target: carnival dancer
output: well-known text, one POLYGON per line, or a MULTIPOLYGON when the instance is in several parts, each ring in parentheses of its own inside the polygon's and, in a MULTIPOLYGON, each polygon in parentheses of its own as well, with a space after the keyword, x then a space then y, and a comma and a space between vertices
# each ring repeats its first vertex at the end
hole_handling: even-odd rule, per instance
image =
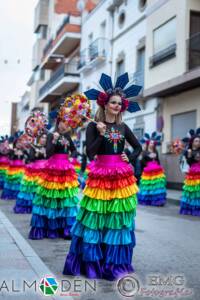
POLYGON ((77 175, 73 166, 68 159, 69 155, 73 156, 76 152, 75 147, 68 133, 69 129, 68 125, 65 121, 65 106, 63 105, 60 109, 57 119, 57 124, 54 132, 47 135, 47 147, 46 152, 48 160, 42 171, 34 199, 33 212, 31 222, 31 229, 29 235, 30 239, 56 238, 61 237, 66 238, 70 238, 70 230, 75 220, 75 217, 77 213, 77 207, 78 199, 77 194, 79 193, 77 175))
POLYGON ((166 201, 166 177, 163 169, 160 163, 159 159, 159 155, 156 147, 161 145, 161 135, 155 132, 153 132, 151 136, 147 133, 146 133, 141 141, 144 145, 144 149, 142 153, 142 158, 141 163, 143 171, 142 174, 139 187, 139 191, 138 198, 139 204, 145 205, 156 206, 161 206, 165 205, 166 201))
POLYGON ((131 264, 132 260, 133 249, 135 245, 134 220, 136 212, 137 198, 136 194, 138 190, 132 168, 124 151, 125 140, 127 140, 134 150, 130 158, 131 162, 141 153, 141 146, 127 125, 122 122, 122 114, 126 109, 131 112, 140 110, 139 105, 135 102, 129 101, 126 99, 137 95, 141 89, 141 86, 132 85, 125 89, 129 81, 128 74, 126 73, 118 78, 114 87, 110 76, 102 74, 100 84, 104 91, 104 93, 94 89, 84 92, 88 99, 97 100, 99 107, 95 117, 95 122, 92 122, 88 125, 86 133, 86 144, 88 157, 93 159, 96 155, 96 160, 92 162, 84 191, 84 196, 80 203, 80 209, 75 223, 72 229, 72 240, 69 252, 66 259, 63 274, 76 276, 82 274, 86 275, 89 278, 103 278, 109 280, 114 280, 126 273, 133 272, 134 270, 131 264))
POLYGON ((20 141, 20 136, 24 133, 19 131, 14 135, 13 140, 13 148, 14 149, 10 150, 9 156, 10 162, 8 170, 6 176, 2 194, 0 199, 16 199, 17 196, 19 192, 20 186, 21 181, 23 176, 25 164, 24 161, 24 153, 22 149, 22 145, 20 141))
POLYGON ((9 137, 7 136, 1 136, 0 143, 0 189, 3 189, 4 184, 5 180, 5 179, 9 165, 9 156, 8 158, 9 152, 9 143, 8 141, 9 137))
POLYGON ((14 208, 14 213, 31 213, 32 209, 32 204, 37 186, 37 182, 39 178, 40 173, 43 166, 46 161, 46 149, 47 133, 45 133, 47 129, 48 121, 47 116, 42 112, 38 110, 34 110, 31 114, 26 121, 25 126, 24 143, 25 147, 28 152, 28 160, 26 165, 24 175, 20 187, 20 191, 18 194, 14 208))
POLYGON ((183 139, 187 146, 184 154, 186 158, 189 165, 189 169, 186 175, 183 188, 183 194, 181 199, 180 208, 180 214, 196 216, 200 216, 200 129, 199 127, 196 131, 191 129, 189 133, 189 137, 183 139))
POLYGON ((24 175, 20 186, 20 190, 17 197, 16 202, 16 204, 14 208, 14 212, 17 213, 31 213, 32 211, 32 204, 38 184, 39 179, 43 168, 46 162, 46 147, 47 135, 48 134, 44 133, 42 135, 38 137, 36 141, 36 145, 32 144, 29 153, 29 162, 26 166, 24 175))

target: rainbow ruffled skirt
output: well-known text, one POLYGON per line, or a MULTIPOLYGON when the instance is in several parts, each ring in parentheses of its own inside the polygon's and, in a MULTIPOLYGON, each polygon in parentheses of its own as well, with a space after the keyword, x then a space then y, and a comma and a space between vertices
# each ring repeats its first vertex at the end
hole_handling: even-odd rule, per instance
POLYGON ((19 192, 20 188, 21 181, 24 173, 24 170, 25 166, 23 161, 21 160, 13 160, 9 162, 11 163, 10 164, 6 174, 5 179, 3 190, 1 197, 3 199, 16 199, 19 192))
POLYGON ((59 237, 70 238, 70 230, 75 221, 77 213, 77 204, 79 201, 77 195, 79 191, 78 186, 77 174, 75 172, 73 165, 70 163, 66 154, 55 154, 46 163, 40 177, 33 202, 31 225, 31 230, 29 234, 29 239, 55 238, 59 237))
POLYGON ((200 216, 200 163, 196 163, 191 166, 189 171, 186 176, 183 189, 183 194, 181 199, 180 214, 196 216, 200 216))
POLYGON ((14 208, 14 212, 17 213, 31 213, 32 211, 32 203, 35 195, 36 189, 38 185, 38 181, 40 177, 42 169, 44 168, 46 161, 47 160, 38 160, 38 161, 28 164, 26 167, 24 176, 20 186, 20 190, 17 197, 16 202, 16 204, 14 208))
POLYGON ((80 208, 76 222, 71 230, 72 234, 72 240, 69 252, 66 259, 63 274, 76 276, 82 274, 89 278, 104 278, 108 280, 114 280, 126 274, 134 271, 132 265, 132 259, 133 249, 135 245, 134 220, 136 214, 137 198, 136 194, 138 190, 132 168, 128 163, 123 162, 120 155, 99 155, 96 161, 91 164, 91 170, 89 174, 84 191, 84 196, 80 203, 80 208))
POLYGON ((0 159, 0 189, 3 189, 4 184, 6 175, 9 167, 9 161, 8 157, 4 156, 1 156, 0 159))
POLYGON ((166 177, 163 169, 157 162, 153 161, 152 162, 148 162, 146 167, 144 168, 140 182, 138 197, 138 200, 139 204, 145 205, 156 206, 163 206, 166 202, 166 177))

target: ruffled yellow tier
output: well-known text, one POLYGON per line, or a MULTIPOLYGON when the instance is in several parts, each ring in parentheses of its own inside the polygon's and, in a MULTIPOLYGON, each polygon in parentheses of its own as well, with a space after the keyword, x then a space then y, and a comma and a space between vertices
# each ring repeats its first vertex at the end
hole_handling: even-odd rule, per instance
POLYGON ((189 180, 187 179, 183 182, 187 185, 192 185, 193 186, 200 185, 200 179, 196 180, 189 180))
POLYGON ((83 193, 87 196, 91 198, 99 199, 104 200, 111 200, 117 198, 119 199, 124 198, 130 197, 130 196, 135 194, 138 193, 139 190, 136 184, 134 184, 132 185, 124 188, 112 190, 103 189, 93 188, 86 186, 83 193))
POLYGON ((56 190, 65 190, 67 188, 71 188, 78 187, 79 185, 78 181, 76 180, 69 182, 60 183, 56 182, 51 182, 45 181, 41 179, 39 179, 38 184, 44 188, 51 190, 53 189, 56 190))

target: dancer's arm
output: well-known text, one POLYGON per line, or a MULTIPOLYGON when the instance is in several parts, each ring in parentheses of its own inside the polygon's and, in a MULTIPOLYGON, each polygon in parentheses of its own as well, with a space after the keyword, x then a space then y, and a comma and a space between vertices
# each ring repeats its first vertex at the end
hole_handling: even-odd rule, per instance
POLYGON ((93 160, 95 155, 97 154, 103 140, 103 135, 100 135, 100 134, 96 127, 96 124, 91 122, 88 126, 86 132, 86 151, 87 155, 91 161, 92 160, 93 160))
POLYGON ((129 158, 130 162, 134 162, 136 159, 140 154, 142 150, 142 148, 139 142, 133 133, 127 125, 125 123, 125 138, 127 142, 131 145, 134 150, 129 156, 129 158))

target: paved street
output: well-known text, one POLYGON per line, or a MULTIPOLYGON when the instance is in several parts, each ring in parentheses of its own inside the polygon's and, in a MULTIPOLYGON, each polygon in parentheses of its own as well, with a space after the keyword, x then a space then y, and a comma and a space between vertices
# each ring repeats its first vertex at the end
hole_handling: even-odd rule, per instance
MULTIPOLYGON (((135 249, 134 256, 135 275, 139 280, 141 285, 147 287, 147 276, 160 274, 163 279, 168 275, 174 276, 177 275, 183 275, 186 281, 186 288, 193 289, 194 295, 190 297, 181 297, 178 299, 190 299, 199 300, 200 292, 199 266, 200 258, 200 241, 199 237, 200 227, 200 221, 198 218, 186 216, 179 216, 178 211, 179 207, 170 203, 165 208, 141 207, 138 208, 137 219, 137 227, 136 231, 137 245, 135 249)), ((27 239, 30 219, 30 215, 16 215, 12 213, 13 201, 4 201, 0 200, 0 209, 7 217, 38 255, 50 270, 55 274, 57 279, 69 279, 73 282, 74 278, 70 277, 62 277, 62 271, 66 254, 69 248, 70 242, 62 239, 54 240, 31 241, 27 239)), ((100 279, 97 283, 97 292, 82 292, 80 297, 74 295, 74 299, 85 299, 89 300, 96 299, 128 299, 121 296, 116 287, 116 282, 107 282, 100 279)), ((143 296, 139 296, 135 299, 151 299, 151 298, 143 296)), ((8 263, 13 263, 12 258, 6 257, 8 263)), ((6 269, 6 262, 2 267, 6 269)), ((152 299, 162 299, 160 298, 152 297, 152 299)), ((2 247, 2 239, 1 241, 1 249, 2 247)), ((0 274, 8 274, 0 272, 0 274)), ((8 249, 8 252, 13 249, 8 249)))

